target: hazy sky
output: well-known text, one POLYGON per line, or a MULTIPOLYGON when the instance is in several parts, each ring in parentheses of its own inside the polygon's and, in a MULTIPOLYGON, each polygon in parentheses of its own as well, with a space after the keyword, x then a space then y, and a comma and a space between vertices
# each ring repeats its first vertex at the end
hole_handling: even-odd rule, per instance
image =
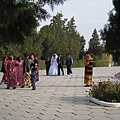
MULTIPOLYGON (((75 21, 75 25, 78 27, 76 28, 79 33, 84 36, 87 42, 90 40, 92 34, 94 29, 96 28, 97 30, 98 31, 103 28, 104 24, 106 24, 108 19, 108 15, 109 11, 113 8, 112 1, 113 0, 67 0, 64 4, 59 6, 55 6, 54 11, 53 11, 48 7, 46 7, 48 12, 52 15, 50 16, 55 16, 57 13, 62 11, 63 17, 63 18, 67 18, 69 21, 74 15, 75 21)), ((41 27, 50 23, 49 21, 53 18, 51 17, 50 19, 44 22, 44 20, 41 24, 40 22, 41 26, 41 27)))

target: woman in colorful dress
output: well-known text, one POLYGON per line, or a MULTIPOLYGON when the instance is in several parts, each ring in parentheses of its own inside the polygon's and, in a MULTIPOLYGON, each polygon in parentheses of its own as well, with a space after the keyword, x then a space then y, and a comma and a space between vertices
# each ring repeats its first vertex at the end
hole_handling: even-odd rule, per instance
POLYGON ((26 52, 25 57, 25 58, 23 62, 23 79, 21 88, 25 88, 23 87, 25 86, 31 87, 31 82, 30 69, 30 61, 29 56, 26 52))
POLYGON ((13 56, 10 56, 8 61, 7 62, 7 68, 6 66, 7 74, 7 88, 5 89, 10 89, 8 88, 13 87, 13 89, 16 89, 17 85, 17 77, 16 66, 16 62, 17 61, 13 60, 13 56))
POLYGON ((1 83, 1 85, 3 81, 6 85, 7 81, 7 74, 6 70, 7 62, 8 57, 6 55, 3 59, 1 71, 2 73, 3 71, 3 75, 1 83))
POLYGON ((93 59, 87 50, 86 55, 85 68, 85 74, 84 79, 85 87, 89 87, 92 86, 92 79, 93 65, 93 59))
POLYGON ((22 85, 23 73, 23 61, 21 57, 19 56, 16 62, 16 66, 17 76, 17 80, 20 87, 22 85))

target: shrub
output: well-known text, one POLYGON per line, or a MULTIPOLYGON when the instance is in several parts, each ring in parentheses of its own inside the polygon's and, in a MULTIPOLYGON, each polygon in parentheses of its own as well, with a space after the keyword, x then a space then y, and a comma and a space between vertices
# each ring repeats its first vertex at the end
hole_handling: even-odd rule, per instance
POLYGON ((101 100, 107 102, 120 102, 120 84, 119 83, 115 83, 108 80, 109 81, 99 82, 98 84, 94 84, 92 88, 90 89, 89 94, 94 97, 98 99, 99 100, 101 100))
POLYGON ((93 61, 94 68, 95 67, 108 67, 110 62, 109 60, 96 60, 98 61, 93 61))
POLYGON ((74 60, 73 66, 74 68, 77 67, 84 67, 85 66, 83 61, 81 60, 74 60))
POLYGON ((40 64, 39 68, 40 70, 44 70, 45 68, 45 60, 40 60, 40 64))

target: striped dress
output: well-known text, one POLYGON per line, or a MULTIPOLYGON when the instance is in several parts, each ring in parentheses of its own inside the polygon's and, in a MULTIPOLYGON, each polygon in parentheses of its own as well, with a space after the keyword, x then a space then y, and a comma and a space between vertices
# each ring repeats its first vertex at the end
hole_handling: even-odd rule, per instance
POLYGON ((87 57, 85 63, 85 70, 84 83, 89 86, 93 85, 92 84, 92 80, 93 66, 93 58, 91 57, 87 57))

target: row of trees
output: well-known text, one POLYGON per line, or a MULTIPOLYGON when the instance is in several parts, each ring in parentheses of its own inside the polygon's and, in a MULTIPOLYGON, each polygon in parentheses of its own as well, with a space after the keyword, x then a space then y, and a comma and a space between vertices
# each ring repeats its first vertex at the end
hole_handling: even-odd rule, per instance
POLYGON ((66 55, 70 53, 75 58, 73 59, 77 59, 83 55, 82 51, 84 51, 85 41, 84 37, 79 34, 76 29, 74 17, 71 18, 69 22, 67 19, 64 19, 62 13, 58 13, 57 15, 52 17, 50 24, 43 27, 37 32, 35 28, 30 35, 25 37, 24 36, 24 41, 17 43, 13 41, 14 42, 7 42, 7 44, 2 45, 0 48, 1 55, 7 55, 12 54, 15 56, 23 56, 24 53, 31 53, 33 52, 39 56, 40 58, 44 59, 47 57, 45 56, 50 56, 54 53, 61 53, 65 58, 66 56, 66 55))
MULTIPOLYGON (((11 0, 1 0, 0 3, 0 44, 1 42, 0 51, 1 57, 5 55, 9 55, 12 54, 17 57, 18 56, 22 56, 25 52, 29 53, 33 52, 38 55, 39 55, 39 58, 45 59, 46 56, 50 56, 54 53, 61 53, 65 58, 68 53, 71 53, 75 60, 76 59, 82 59, 85 51, 85 47, 86 41, 84 38, 84 36, 77 32, 74 17, 73 17, 69 20, 63 17, 62 13, 58 13, 57 15, 52 18, 49 25, 43 26, 37 33, 37 28, 39 25, 39 21, 45 20, 46 19, 50 17, 49 13, 44 8, 44 7, 47 3, 53 10, 55 4, 56 5, 62 4, 67 0, 11 0)), ((101 34, 101 38, 99 36, 96 29, 93 30, 93 33, 91 38, 89 42, 89 47, 88 49, 95 59, 102 59, 103 53, 111 53, 114 55, 114 59, 119 59, 117 58, 120 54, 120 49, 119 51, 120 41, 120 22, 119 24, 120 16, 120 5, 119 7, 120 2, 117 0, 113 0, 114 9, 110 11, 109 15, 109 19, 108 22, 100 32, 101 34), (105 44, 101 44, 101 39, 103 40, 105 44)))

